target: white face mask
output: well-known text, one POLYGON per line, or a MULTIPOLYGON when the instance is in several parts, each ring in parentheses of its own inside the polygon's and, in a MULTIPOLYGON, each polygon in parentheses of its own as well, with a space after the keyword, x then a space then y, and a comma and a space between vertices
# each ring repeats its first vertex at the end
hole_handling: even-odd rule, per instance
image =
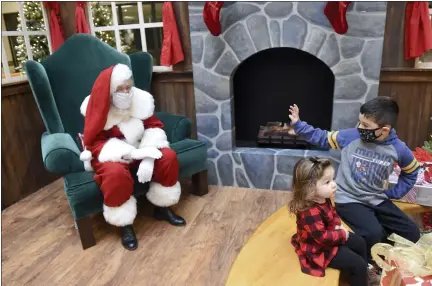
POLYGON ((115 92, 112 98, 113 104, 116 108, 121 109, 129 109, 132 103, 132 98, 133 94, 131 90, 127 93, 115 92))

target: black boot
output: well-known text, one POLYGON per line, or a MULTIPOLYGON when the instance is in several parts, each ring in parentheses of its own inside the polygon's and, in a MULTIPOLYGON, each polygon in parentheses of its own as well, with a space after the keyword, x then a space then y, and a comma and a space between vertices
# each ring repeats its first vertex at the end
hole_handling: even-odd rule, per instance
POLYGON ((155 207, 154 216, 155 219, 160 220, 164 220, 175 226, 182 226, 186 225, 186 222, 182 217, 178 216, 171 211, 168 207, 155 207))
POLYGON ((120 231, 121 233, 121 238, 122 244, 124 248, 131 251, 137 249, 138 245, 138 241, 137 241, 135 233, 132 227, 132 225, 126 225, 128 226, 121 227, 120 231))

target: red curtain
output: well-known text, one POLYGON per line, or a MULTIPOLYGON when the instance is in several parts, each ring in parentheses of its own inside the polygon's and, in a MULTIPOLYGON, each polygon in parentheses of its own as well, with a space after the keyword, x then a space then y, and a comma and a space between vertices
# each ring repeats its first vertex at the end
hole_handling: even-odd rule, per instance
POLYGON ((412 2, 407 2, 405 14, 405 58, 406 60, 419 57, 425 52, 432 49, 432 31, 431 22, 429 14, 428 2, 416 1, 412 2))
POLYGON ((76 10, 75 14, 76 24, 76 33, 84 33, 89 34, 91 33, 87 22, 86 19, 84 10, 86 5, 86 2, 84 1, 77 1, 76 4, 76 10))
POLYGON ((50 34, 51 40, 52 52, 54 52, 61 46, 64 41, 64 37, 62 28, 60 23, 60 19, 59 10, 60 12, 59 3, 57 2, 43 2, 43 4, 49 11, 49 22, 50 34))
POLYGON ((161 54, 161 66, 168 66, 173 65, 180 62, 184 60, 184 56, 181 44, 181 42, 176 22, 174 11, 171 2, 164 2, 162 13, 163 27, 164 34, 162 47, 161 54))
MULTIPOLYGON (((61 24, 60 15, 60 11, 59 2, 55 1, 49 1, 43 2, 44 6, 49 10, 49 22, 51 42, 52 48, 52 52, 54 52, 63 44, 64 40, 64 36, 63 29, 61 24)), ((77 1, 76 4, 75 16, 76 24, 76 33, 85 33, 90 34, 90 30, 87 22, 85 16, 84 9, 87 2, 81 1, 77 1)))

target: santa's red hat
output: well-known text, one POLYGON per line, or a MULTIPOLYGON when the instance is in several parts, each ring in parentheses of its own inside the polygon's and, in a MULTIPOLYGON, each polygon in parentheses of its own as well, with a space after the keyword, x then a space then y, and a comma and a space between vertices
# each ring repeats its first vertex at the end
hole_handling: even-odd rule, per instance
POLYGON ((87 161, 91 159, 91 152, 86 149, 86 146, 92 145, 99 133, 104 130, 107 120, 111 104, 111 95, 116 91, 117 87, 132 77, 132 72, 128 66, 123 64, 117 64, 102 71, 96 80, 94 84, 87 104, 85 117, 84 136, 84 152, 81 153, 80 160, 87 161))

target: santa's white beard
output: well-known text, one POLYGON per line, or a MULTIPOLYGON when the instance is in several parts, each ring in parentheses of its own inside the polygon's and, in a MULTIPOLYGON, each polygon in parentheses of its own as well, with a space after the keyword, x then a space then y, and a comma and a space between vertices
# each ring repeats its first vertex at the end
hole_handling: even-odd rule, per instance
POLYGON ((111 103, 111 107, 110 112, 111 112, 115 115, 121 116, 127 118, 131 116, 131 107, 127 109, 122 109, 118 108, 111 103))

